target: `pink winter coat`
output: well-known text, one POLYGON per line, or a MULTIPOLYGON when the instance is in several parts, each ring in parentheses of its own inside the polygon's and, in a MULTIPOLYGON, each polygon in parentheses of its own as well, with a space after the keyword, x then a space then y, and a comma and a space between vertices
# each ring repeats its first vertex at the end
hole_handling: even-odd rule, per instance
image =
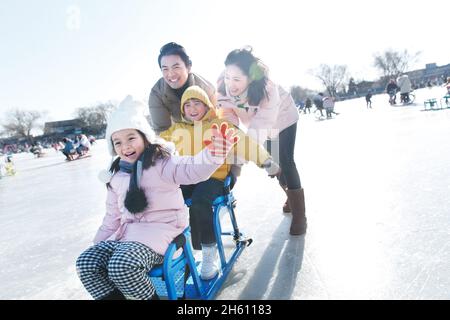
POLYGON ((247 109, 243 108, 239 108, 232 102, 234 98, 230 98, 225 103, 222 99, 227 97, 218 95, 218 116, 225 119, 239 127, 239 120, 248 130, 247 134, 256 140, 261 144, 268 138, 276 138, 280 132, 298 121, 299 117, 298 110, 293 99, 289 93, 280 86, 275 84, 269 80, 266 87, 268 94, 268 99, 263 99, 259 106, 250 106, 246 104, 247 109))
POLYGON ((179 184, 195 184, 208 179, 211 175, 224 162, 224 158, 212 156, 206 148, 194 157, 174 156, 160 160, 153 166, 143 172, 140 184, 146 195, 149 205, 144 211, 138 214, 132 214, 124 207, 124 200, 130 183, 130 174, 119 171, 113 176, 108 190, 106 204, 106 214, 100 227, 94 239, 94 244, 106 240, 129 241, 136 241, 146 245, 163 256, 170 242, 188 226, 188 214, 179 184))

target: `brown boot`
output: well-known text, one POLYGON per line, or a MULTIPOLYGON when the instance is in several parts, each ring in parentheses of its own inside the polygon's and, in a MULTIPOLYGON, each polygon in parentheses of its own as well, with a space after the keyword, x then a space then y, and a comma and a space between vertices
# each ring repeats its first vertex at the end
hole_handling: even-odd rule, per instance
POLYGON ((290 235, 301 235, 306 233, 307 225, 307 220, 305 214, 305 208, 304 191, 302 187, 298 189, 288 190, 286 192, 288 196, 288 200, 290 207, 292 211, 292 219, 290 229, 290 235))
MULTIPOLYGON (((291 209, 289 203, 287 198, 283 206, 283 209, 282 209, 284 213, 290 213, 291 211, 291 209)), ((286 193, 287 187, 287 186, 280 185, 284 192, 286 193)))

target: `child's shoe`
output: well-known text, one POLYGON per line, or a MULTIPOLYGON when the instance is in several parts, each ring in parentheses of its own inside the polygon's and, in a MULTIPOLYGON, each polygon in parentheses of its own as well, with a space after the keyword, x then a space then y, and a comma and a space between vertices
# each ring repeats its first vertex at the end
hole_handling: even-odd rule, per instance
POLYGON ((201 279, 205 280, 209 280, 215 277, 218 273, 218 257, 217 244, 206 246, 202 244, 202 257, 203 255, 200 275, 201 279))

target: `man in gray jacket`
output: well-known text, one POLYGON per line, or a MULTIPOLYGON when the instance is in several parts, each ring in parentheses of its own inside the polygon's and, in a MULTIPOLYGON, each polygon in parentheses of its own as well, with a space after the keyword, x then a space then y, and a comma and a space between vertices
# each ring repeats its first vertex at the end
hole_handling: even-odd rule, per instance
POLYGON ((165 44, 160 50, 158 58, 158 63, 162 72, 163 77, 158 80, 152 89, 149 98, 149 108, 151 120, 150 125, 157 134, 167 129, 172 125, 172 121, 177 122, 182 122, 180 106, 181 97, 184 92, 189 86, 196 85, 204 89, 208 95, 211 102, 215 105, 216 101, 214 86, 203 78, 198 75, 191 72, 192 63, 184 48, 180 45, 173 42, 165 44))
POLYGON ((401 93, 400 100, 403 103, 408 103, 409 101, 409 94, 411 91, 412 87, 411 82, 408 76, 409 75, 403 74, 397 80, 397 84, 400 89, 400 95, 401 93))

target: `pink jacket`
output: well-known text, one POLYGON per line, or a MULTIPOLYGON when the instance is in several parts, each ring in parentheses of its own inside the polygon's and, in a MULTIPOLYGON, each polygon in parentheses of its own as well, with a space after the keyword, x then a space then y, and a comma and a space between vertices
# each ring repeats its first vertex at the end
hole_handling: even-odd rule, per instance
POLYGON ((218 99, 219 117, 224 118, 239 127, 239 120, 248 130, 247 134, 256 140, 261 144, 268 138, 276 138, 280 132, 298 121, 299 117, 298 110, 290 94, 280 86, 269 81, 266 87, 268 94, 268 99, 264 99, 259 106, 249 106, 247 103, 248 111, 244 108, 239 108, 233 103, 231 98, 225 102, 219 100, 223 98, 228 98, 219 95, 218 99))
POLYGON ((329 96, 327 96, 322 99, 323 103, 323 107, 326 109, 333 110, 334 108, 335 103, 333 98, 329 96))
POLYGON ((100 227, 94 239, 94 244, 106 240, 129 241, 136 241, 146 245, 158 253, 163 255, 171 241, 185 229, 188 224, 188 214, 179 184, 194 184, 208 179, 215 170, 224 162, 224 158, 212 156, 208 150, 204 150, 193 157, 187 156, 173 156, 159 161, 153 166, 143 172, 141 180, 141 187, 145 192, 149 204, 145 211, 135 215, 128 212, 124 205, 124 201, 130 180, 130 174, 119 171, 113 176, 108 190, 106 204, 106 214, 100 227))

